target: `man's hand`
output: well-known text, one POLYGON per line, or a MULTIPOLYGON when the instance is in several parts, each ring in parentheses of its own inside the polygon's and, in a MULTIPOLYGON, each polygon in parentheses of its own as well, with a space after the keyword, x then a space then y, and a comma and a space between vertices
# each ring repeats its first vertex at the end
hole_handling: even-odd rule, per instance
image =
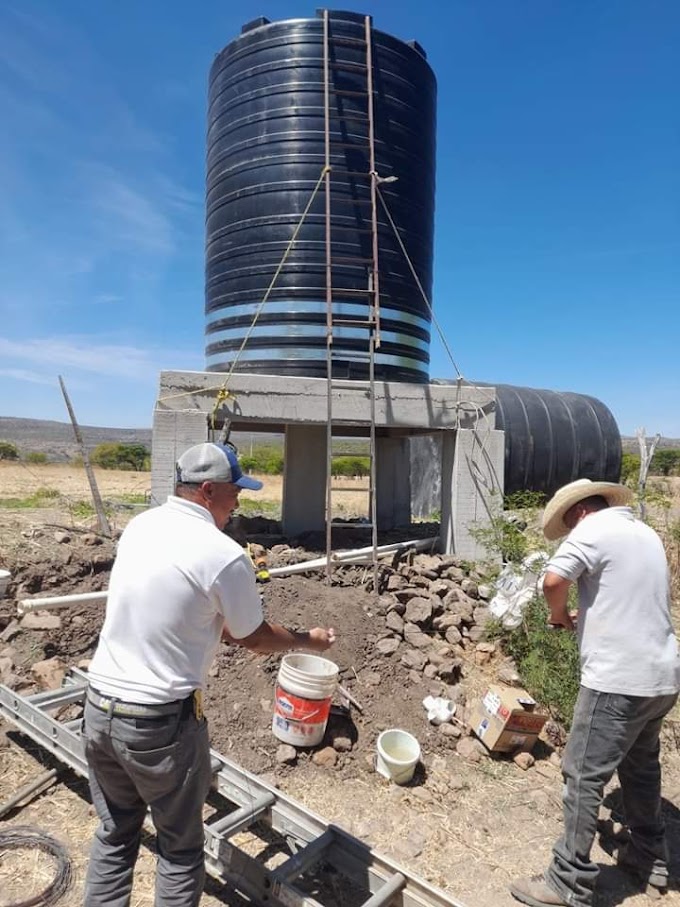
POLYGON ((567 605, 571 581, 549 571, 544 575, 543 586, 543 593, 550 610, 549 624, 557 628, 561 627, 574 631, 574 626, 567 605))
POLYGON ((330 647, 336 640, 334 628, 326 628, 317 627, 309 630, 309 648, 315 651, 324 651, 330 647))

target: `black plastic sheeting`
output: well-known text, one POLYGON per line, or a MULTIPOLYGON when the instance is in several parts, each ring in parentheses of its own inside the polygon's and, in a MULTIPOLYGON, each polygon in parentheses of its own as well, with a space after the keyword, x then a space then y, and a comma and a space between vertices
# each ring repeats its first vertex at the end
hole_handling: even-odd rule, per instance
MULTIPOLYGON (((318 17, 269 23, 264 17, 254 20, 216 56, 210 72, 208 107, 206 220, 206 368, 214 372, 230 369, 324 167, 324 101, 323 20, 318 17)), ((363 15, 330 11, 332 189, 331 193, 334 319, 349 322, 334 328, 334 376, 362 379, 368 378, 368 330, 364 324, 369 314, 368 271, 372 250, 364 28, 363 15)), ((372 29, 376 168, 381 178, 398 177, 397 181, 379 185, 427 296, 431 297, 434 229, 436 80, 421 48, 372 29)), ((322 187, 238 361, 237 371, 326 377, 326 328, 325 193, 322 187)), ((381 344, 375 355, 375 376, 382 379, 427 382, 431 317, 383 209, 378 202, 381 344)))

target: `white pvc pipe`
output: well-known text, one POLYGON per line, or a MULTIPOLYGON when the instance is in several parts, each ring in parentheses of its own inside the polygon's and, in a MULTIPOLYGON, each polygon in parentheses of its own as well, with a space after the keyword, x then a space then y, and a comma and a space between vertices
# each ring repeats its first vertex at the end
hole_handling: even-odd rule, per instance
MULTIPOLYGON (((35 610, 45 610, 62 608, 75 604, 107 601, 108 590, 98 592, 30 599, 23 599, 18 602, 17 609, 18 614, 22 615, 35 610)), ((327 566, 327 557, 313 559, 268 570, 269 576, 281 576, 317 570, 327 566)), ((371 562, 374 550, 372 546, 339 552, 331 554, 331 562, 341 564, 357 564, 365 562, 371 562)), ((431 547, 436 540, 432 537, 380 546, 375 550, 378 556, 388 555, 406 549, 423 550, 431 547)))
MULTIPOLYGON (((326 566, 328 558, 323 557, 271 569, 268 572, 270 576, 280 576, 320 569, 326 566)), ((331 554, 331 563, 354 563, 371 562, 374 550, 372 546, 363 548, 350 550, 331 554)), ((382 546, 375 549, 378 556, 388 555, 398 551, 410 549, 421 550, 431 548, 436 539, 432 538, 414 540, 382 546)))
POLYGON ((108 590, 103 590, 99 592, 76 594, 64 596, 57 596, 33 599, 23 599, 18 602, 17 609, 18 614, 22 615, 35 610, 44 610, 70 606, 72 604, 97 602, 106 600, 108 596, 108 590))

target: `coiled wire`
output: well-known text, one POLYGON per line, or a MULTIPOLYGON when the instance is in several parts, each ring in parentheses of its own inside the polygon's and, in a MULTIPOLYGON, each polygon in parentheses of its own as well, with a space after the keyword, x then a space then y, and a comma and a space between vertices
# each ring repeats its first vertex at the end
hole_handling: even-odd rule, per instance
POLYGON ((54 878, 42 891, 22 900, 15 900, 10 902, 0 901, 0 907, 33 907, 37 905, 44 907, 54 904, 64 895, 70 886, 72 879, 71 861, 64 846, 52 837, 30 826, 15 826, 0 831, 0 857, 3 851, 15 849, 38 849, 52 857, 56 865, 54 878))

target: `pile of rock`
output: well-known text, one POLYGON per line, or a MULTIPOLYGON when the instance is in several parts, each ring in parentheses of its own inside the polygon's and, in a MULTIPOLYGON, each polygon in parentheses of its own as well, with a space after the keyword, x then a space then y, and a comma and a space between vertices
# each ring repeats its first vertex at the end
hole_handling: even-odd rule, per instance
POLYGON ((376 613, 385 620, 385 629, 379 633, 375 643, 375 652, 386 657, 396 656, 407 669, 430 680, 439 680, 448 685, 459 682, 465 651, 474 647, 478 664, 489 660, 494 650, 493 645, 482 641, 490 618, 488 603, 492 591, 475 569, 454 556, 417 555, 412 562, 391 570, 384 578, 384 591, 377 602, 376 613))

